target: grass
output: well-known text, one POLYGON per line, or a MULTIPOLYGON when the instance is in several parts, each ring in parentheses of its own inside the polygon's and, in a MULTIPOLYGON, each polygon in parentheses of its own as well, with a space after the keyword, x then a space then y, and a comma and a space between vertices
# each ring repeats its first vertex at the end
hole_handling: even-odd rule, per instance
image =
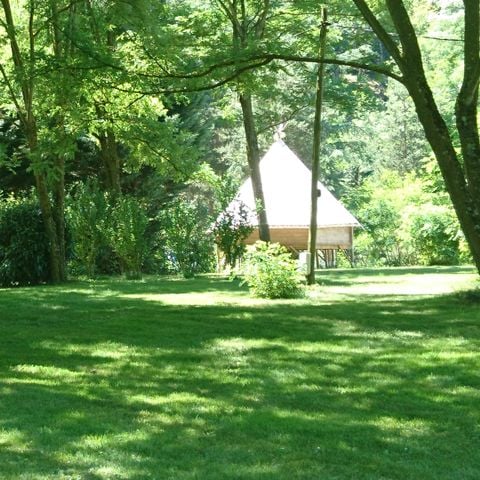
POLYGON ((26 480, 169 479, 175 480, 390 479, 480 479, 480 296, 457 291, 472 289, 478 284, 472 268, 440 268, 436 269, 351 270, 320 272, 319 283, 306 300, 272 301, 253 299, 237 284, 215 277, 190 280, 153 278, 137 283, 115 279, 33 288, 0 290, 0 479, 26 480))

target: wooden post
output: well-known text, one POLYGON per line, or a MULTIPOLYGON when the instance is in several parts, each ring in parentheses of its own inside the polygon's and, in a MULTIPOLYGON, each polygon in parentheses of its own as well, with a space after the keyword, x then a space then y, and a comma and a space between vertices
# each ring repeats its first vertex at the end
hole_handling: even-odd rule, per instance
POLYGON ((319 166, 321 139, 321 122, 323 99, 324 75, 324 65, 323 61, 325 54, 326 39, 328 23, 327 22, 327 10, 325 6, 321 6, 321 18, 319 56, 319 62, 317 74, 315 111, 314 128, 313 152, 312 165, 311 200, 311 212, 309 236, 310 270, 307 276, 307 283, 312 286, 315 282, 315 264, 316 252, 317 230, 317 212, 318 198, 320 193, 318 189, 319 166))

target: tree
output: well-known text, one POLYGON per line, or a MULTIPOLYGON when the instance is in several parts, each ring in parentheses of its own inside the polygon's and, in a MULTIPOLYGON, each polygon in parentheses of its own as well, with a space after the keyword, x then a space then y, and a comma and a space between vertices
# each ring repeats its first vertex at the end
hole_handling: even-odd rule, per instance
POLYGON ((385 9, 392 21, 393 34, 382 24, 381 17, 385 10, 371 8, 365 0, 353 0, 360 13, 381 41, 402 74, 399 80, 407 89, 414 103, 419 120, 439 165, 446 187, 478 270, 480 271, 480 140, 478 126, 478 106, 480 75, 480 5, 478 0, 463 0, 464 21, 463 78, 454 107, 455 126, 452 132, 434 97, 427 75, 418 36, 404 2, 400 0, 385 0, 385 9), (454 133, 460 140, 460 152, 454 147, 454 133))
POLYGON ((71 47, 59 38, 60 6, 62 11, 62 16, 70 19, 74 13, 74 4, 60 5, 56 2, 48 0, 36 2, 32 0, 22 3, 14 13, 10 0, 2 0, 3 16, 1 23, 3 30, 3 40, 9 45, 11 54, 5 64, 0 64, 0 73, 10 101, 22 125, 25 135, 29 163, 34 175, 36 188, 49 245, 50 279, 55 282, 62 281, 66 278, 65 263, 64 187, 65 157, 70 147, 57 141, 55 147, 60 147, 58 152, 51 148, 49 132, 63 122, 59 115, 63 106, 60 92, 63 78, 54 83, 47 76, 38 74, 42 69, 46 69, 49 64, 61 62, 71 47), (44 104, 48 104, 48 114, 44 104), (42 147, 48 143, 48 149, 42 147))
MULTIPOLYGON (((229 20, 232 26, 233 55, 241 55, 242 50, 247 50, 261 41, 265 34, 267 19, 271 12, 271 1, 263 0, 259 6, 245 0, 236 0, 230 1, 216 0, 216 2, 229 20)), ((243 115, 243 120, 247 149, 247 156, 254 197, 256 201, 259 233, 260 240, 270 242, 270 236, 260 171, 260 154, 253 107, 253 102, 251 89, 246 82, 240 79, 238 83, 239 97, 243 115)))

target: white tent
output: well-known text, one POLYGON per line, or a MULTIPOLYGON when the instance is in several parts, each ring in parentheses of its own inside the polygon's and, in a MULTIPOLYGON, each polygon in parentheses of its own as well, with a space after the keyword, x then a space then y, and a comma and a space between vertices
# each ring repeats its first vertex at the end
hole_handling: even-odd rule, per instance
MULTIPOLYGON (((297 250, 303 250, 307 249, 311 207, 311 172, 287 145, 281 140, 277 140, 270 148, 260 163, 260 169, 265 200, 265 207, 272 240, 297 250)), ((320 194, 318 199, 317 234, 317 246, 318 250, 333 249, 351 249, 353 244, 353 227, 361 226, 354 216, 319 182, 318 187, 320 194)), ((244 182, 230 208, 240 201, 252 210, 256 210, 251 179, 244 182)), ((258 239, 258 229, 247 239, 247 243, 252 243, 258 239)), ((256 217, 252 219, 254 225, 258 225, 256 217)))

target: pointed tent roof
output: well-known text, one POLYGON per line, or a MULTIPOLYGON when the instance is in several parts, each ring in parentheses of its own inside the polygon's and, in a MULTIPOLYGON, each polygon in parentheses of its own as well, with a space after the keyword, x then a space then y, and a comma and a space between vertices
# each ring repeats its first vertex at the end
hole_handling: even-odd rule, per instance
MULTIPOLYGON (((311 201, 311 172, 287 145, 281 140, 277 140, 271 147, 260 162, 260 169, 269 226, 273 228, 286 227, 308 227, 310 223, 311 201)), ((318 228, 342 226, 361 226, 357 220, 326 188, 322 183, 318 181, 318 187, 321 192, 318 202, 318 211, 317 222, 318 228)), ((241 187, 235 199, 230 206, 234 208, 234 203, 240 200, 254 212, 255 204, 251 179, 249 177, 241 187)), ((256 216, 252 223, 258 225, 256 216)))

